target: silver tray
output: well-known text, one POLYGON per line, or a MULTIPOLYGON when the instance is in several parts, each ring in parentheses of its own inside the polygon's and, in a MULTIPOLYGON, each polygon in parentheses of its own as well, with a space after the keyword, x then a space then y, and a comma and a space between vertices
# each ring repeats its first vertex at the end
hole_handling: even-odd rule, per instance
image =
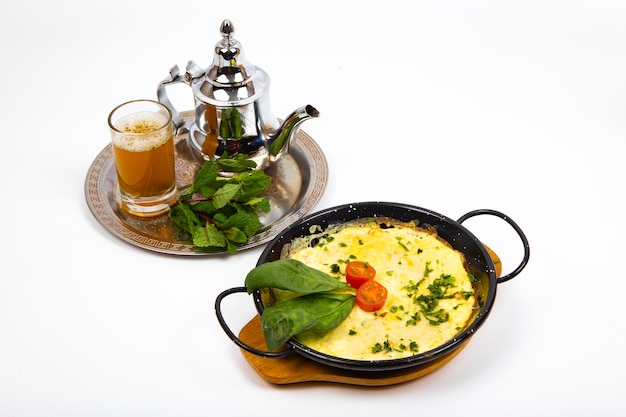
MULTIPOLYGON (((309 212, 321 198, 328 179, 328 168, 326 158, 314 140, 301 129, 290 147, 289 153, 265 172, 273 178, 272 184, 265 193, 270 202, 271 211, 260 215, 261 229, 248 242, 238 247, 238 251, 255 247, 265 243, 272 239, 282 230, 309 212)), ((178 255, 211 255, 228 253, 227 251, 211 253, 196 250, 188 237, 171 222, 167 214, 151 219, 137 219, 128 215, 116 205, 114 194, 116 175, 112 149, 110 145, 102 150, 90 166, 86 177, 84 190, 87 203, 94 217, 112 234, 133 245, 155 252, 178 255)), ((176 141, 176 166, 177 182, 179 186, 191 183, 201 165, 192 153, 185 136, 177 136, 176 141)))

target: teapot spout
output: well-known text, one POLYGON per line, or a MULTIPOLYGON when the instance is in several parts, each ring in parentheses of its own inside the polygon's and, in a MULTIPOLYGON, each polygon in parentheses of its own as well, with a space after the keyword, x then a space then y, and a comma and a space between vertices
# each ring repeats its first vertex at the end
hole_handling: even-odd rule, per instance
POLYGON ((297 109, 288 116, 281 125, 279 129, 275 132, 269 140, 268 147, 270 162, 277 160, 284 154, 288 152, 290 142, 297 136, 301 123, 310 118, 317 118, 319 115, 319 111, 311 105, 306 105, 297 109))

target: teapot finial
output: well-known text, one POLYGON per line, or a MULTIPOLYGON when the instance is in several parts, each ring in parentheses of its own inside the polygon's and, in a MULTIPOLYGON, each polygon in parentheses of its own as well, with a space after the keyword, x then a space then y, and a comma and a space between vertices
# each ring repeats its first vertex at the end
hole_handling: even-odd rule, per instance
POLYGON ((220 31, 224 40, 225 45, 232 45, 234 42, 234 38, 233 40, 232 35, 234 32, 234 27, 232 23, 229 19, 225 19, 222 23, 220 27, 220 31))

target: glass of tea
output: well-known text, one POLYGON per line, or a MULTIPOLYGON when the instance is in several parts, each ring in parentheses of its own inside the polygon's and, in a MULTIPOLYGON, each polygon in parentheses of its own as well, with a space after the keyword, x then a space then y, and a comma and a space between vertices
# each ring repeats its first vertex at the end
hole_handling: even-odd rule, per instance
POLYGON ((171 205, 175 203, 177 198, 174 143, 171 111, 158 101, 146 100, 135 100, 121 104, 112 110, 108 118, 117 176, 115 195, 118 205, 129 214, 138 217, 154 217, 168 212, 171 205))

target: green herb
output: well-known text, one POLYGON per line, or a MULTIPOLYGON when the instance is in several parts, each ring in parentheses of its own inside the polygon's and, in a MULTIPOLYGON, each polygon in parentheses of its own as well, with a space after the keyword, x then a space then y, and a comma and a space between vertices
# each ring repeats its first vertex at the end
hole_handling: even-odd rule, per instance
POLYGON ((424 294, 417 296, 416 301, 420 308, 422 312, 428 313, 434 310, 434 308, 438 306, 438 298, 430 294, 424 294))
POLYGON ((294 297, 271 306, 266 307, 261 315, 261 322, 263 333, 268 349, 273 350, 281 346, 289 339, 305 332, 324 333, 336 327, 347 317, 355 304, 354 292, 352 287, 336 278, 294 259, 283 259, 259 265, 248 273, 245 280, 246 287, 249 294, 260 288, 274 288, 291 291, 295 293, 294 297), (350 292, 336 293, 341 290, 350 292))
POLYGON ((424 316, 429 322, 432 325, 436 326, 449 320, 449 313, 442 309, 440 309, 436 311, 427 312, 423 312, 424 316))
POLYGON ((263 334, 269 350, 274 350, 280 347, 289 339, 305 332, 323 333, 336 327, 344 320, 353 308, 355 303, 355 297, 351 294, 319 293, 313 293, 290 299, 264 309, 261 317, 263 334))
POLYGON ((409 284, 405 287, 409 293, 408 296, 411 297, 414 295, 412 293, 416 292, 421 284, 424 282, 424 279, 422 279, 416 283, 413 282, 415 281, 409 280, 409 284))
POLYGON ((243 154, 238 154, 230 156, 225 151, 220 158, 216 160, 217 165, 222 171, 231 172, 244 172, 254 168, 258 165, 252 160, 248 159, 247 155, 243 154))
POLYGON ((383 344, 383 348, 385 351, 386 352, 391 352, 392 350, 391 346, 388 340, 386 340, 383 344))
POLYGON ((454 296, 447 293, 448 289, 455 286, 456 281, 454 277, 450 275, 446 274, 441 274, 440 277, 433 280, 433 283, 428 286, 429 290, 434 297, 438 299, 451 298, 454 296))
POLYGON ((467 300, 469 297, 474 296, 474 292, 472 291, 461 290, 460 293, 463 298, 467 300))
POLYGON ((430 263, 432 262, 428 261, 430 262, 426 262, 425 267, 424 273, 424 277, 428 277, 431 272, 433 272, 433 269, 430 268, 430 263))
POLYGON ((374 344, 371 348, 371 353, 390 352, 394 351, 399 352, 403 352, 409 349, 412 353, 416 353, 418 351, 418 347, 416 342, 411 342, 408 348, 403 342, 396 345, 392 345, 392 344, 387 338, 382 344, 378 342, 374 344))
POLYGON ((302 294, 307 294, 340 290, 351 289, 352 287, 347 283, 340 281, 336 278, 294 259, 287 258, 265 263, 258 266, 249 272, 245 279, 245 285, 249 293, 261 288, 277 288, 291 291, 302 294))
MULTIPOLYGON (((409 296, 414 297, 414 301, 419 307, 422 314, 428 321, 432 325, 438 325, 449 320, 449 313, 441 308, 437 309, 439 304, 439 300, 453 298, 456 294, 449 294, 448 289, 456 286, 456 280, 451 274, 441 274, 438 278, 434 279, 432 283, 427 288, 431 294, 422 294, 416 297, 410 293, 409 296)), ((417 285, 411 285, 406 287, 409 291, 413 291, 417 290, 417 285)), ((417 315, 407 322, 407 327, 409 324, 414 325, 416 322, 415 317, 419 318, 417 315)), ((469 297, 466 291, 460 294, 469 297)))
POLYGON ((408 327, 408 326, 413 325, 411 326, 416 326, 418 321, 422 320, 421 319, 418 312, 416 312, 416 313, 412 315, 410 320, 406 321, 405 325, 408 327))
POLYGON ((396 237, 398 243, 405 251, 409 251, 409 248, 401 241, 402 237, 396 237))
POLYGON ((240 114, 236 108, 232 107, 233 108, 225 108, 221 110, 221 119, 219 129, 219 134, 222 138, 227 139, 241 139, 245 133, 244 131, 242 119, 240 114))
POLYGON ((270 211, 269 201, 261 195, 271 183, 271 177, 259 170, 250 170, 225 178, 219 176, 219 161, 207 161, 199 171, 193 183, 187 186, 186 193, 179 197, 179 202, 171 208, 169 216, 173 223, 190 234, 194 245, 200 251, 216 252, 226 250, 235 254, 238 246, 244 243, 259 230, 260 224, 258 213, 270 211))

